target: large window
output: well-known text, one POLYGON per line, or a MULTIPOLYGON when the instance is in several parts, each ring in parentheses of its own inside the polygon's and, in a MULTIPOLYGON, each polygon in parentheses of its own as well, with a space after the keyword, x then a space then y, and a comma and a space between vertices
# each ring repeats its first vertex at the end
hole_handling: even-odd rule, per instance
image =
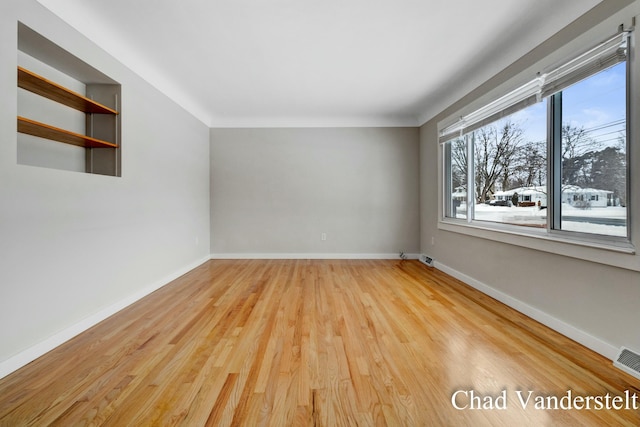
POLYGON ((446 144, 447 156, 446 154, 448 176, 446 182, 448 184, 447 191, 449 195, 446 211, 447 216, 453 218, 467 218, 468 204, 467 205, 468 167, 469 169, 467 138, 457 138, 446 144))
POLYGON ((626 104, 626 63, 620 63, 569 87, 561 92, 562 113, 561 146, 561 220, 559 228, 564 230, 618 236, 627 236, 627 219, 626 104))
POLYGON ((590 238, 628 239, 628 168, 627 107, 628 100, 627 73, 627 36, 621 34, 602 43, 589 51, 442 129, 445 177, 444 182, 445 203, 443 213, 445 217, 469 223, 484 224, 496 223, 519 227, 523 230, 544 229, 552 233, 580 234, 590 238))
POLYGON ((472 133, 470 137, 473 146, 475 205, 473 216, 475 220, 507 223, 517 225, 538 227, 542 228, 546 226, 547 192, 546 188, 547 176, 546 102, 540 102, 497 121, 484 126, 472 133))

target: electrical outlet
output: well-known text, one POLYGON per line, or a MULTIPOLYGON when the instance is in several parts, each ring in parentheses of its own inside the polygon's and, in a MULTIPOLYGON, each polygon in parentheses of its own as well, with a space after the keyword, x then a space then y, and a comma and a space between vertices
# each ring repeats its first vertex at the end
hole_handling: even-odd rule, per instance
POLYGON ((327 235, 326 233, 322 233, 321 235, 321 239, 322 241, 326 241, 327 239, 327 235))

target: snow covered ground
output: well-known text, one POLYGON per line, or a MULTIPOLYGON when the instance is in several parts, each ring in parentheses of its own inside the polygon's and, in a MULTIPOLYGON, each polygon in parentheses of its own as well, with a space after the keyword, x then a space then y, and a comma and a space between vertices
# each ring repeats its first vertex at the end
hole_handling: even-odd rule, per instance
POLYGON ((624 237, 627 237, 627 229, 626 225, 627 211, 625 207, 609 207, 586 209, 579 209, 563 203, 561 212, 563 217, 573 218, 580 218, 580 221, 562 219, 562 229, 564 230, 624 237))
MULTIPOLYGON (((568 204, 562 203, 562 230, 622 237, 627 236, 626 220, 627 214, 626 207, 611 207, 584 209, 576 208, 568 204)), ((475 220, 497 222, 544 228, 547 220, 547 209, 538 209, 538 207, 510 207, 492 206, 485 204, 477 204, 475 208, 475 220)), ((467 204, 463 204, 458 208, 458 212, 465 212, 467 204)), ((464 215, 458 215, 458 218, 464 218, 464 215)))

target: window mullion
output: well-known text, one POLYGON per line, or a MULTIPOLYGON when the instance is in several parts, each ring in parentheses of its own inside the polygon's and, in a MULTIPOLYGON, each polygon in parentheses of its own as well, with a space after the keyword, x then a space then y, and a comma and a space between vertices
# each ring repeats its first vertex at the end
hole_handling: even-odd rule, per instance
POLYGON ((559 230, 561 226, 562 183, 562 92, 558 92, 549 98, 548 107, 548 151, 549 153, 547 190, 549 194, 548 201, 548 228, 552 230, 559 230))
POLYGON ((627 239, 631 241, 631 221, 633 221, 630 209, 632 205, 631 176, 631 163, 630 150, 632 138, 631 131, 634 121, 629 119, 632 117, 631 112, 631 89, 632 85, 631 80, 632 72, 631 49, 632 42, 630 33, 627 33, 627 48, 626 52, 625 77, 626 88, 625 99, 625 120, 625 162, 626 168, 625 172, 626 188, 626 208, 627 230, 627 239))
POLYGON ((444 217, 455 217, 452 207, 453 203, 453 200, 451 195, 453 191, 452 187, 452 150, 451 143, 446 143, 448 144, 443 144, 444 154, 444 182, 445 186, 444 199, 444 217))
POLYGON ((466 135, 466 143, 468 164, 467 177, 467 222, 471 223, 474 218, 475 204, 475 196, 476 192, 475 185, 475 177, 474 142, 474 132, 466 135))

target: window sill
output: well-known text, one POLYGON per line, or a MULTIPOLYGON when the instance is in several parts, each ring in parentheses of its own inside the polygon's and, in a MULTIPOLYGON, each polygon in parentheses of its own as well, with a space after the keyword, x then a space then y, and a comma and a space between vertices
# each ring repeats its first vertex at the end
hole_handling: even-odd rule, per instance
POLYGON ((438 229, 523 247, 530 249, 547 252, 635 271, 640 271, 640 257, 636 256, 635 246, 630 243, 620 242, 610 242, 585 238, 570 238, 564 234, 560 235, 550 234, 546 230, 532 229, 521 230, 521 228, 502 224, 484 223, 460 221, 451 219, 441 219, 438 223, 438 229))

